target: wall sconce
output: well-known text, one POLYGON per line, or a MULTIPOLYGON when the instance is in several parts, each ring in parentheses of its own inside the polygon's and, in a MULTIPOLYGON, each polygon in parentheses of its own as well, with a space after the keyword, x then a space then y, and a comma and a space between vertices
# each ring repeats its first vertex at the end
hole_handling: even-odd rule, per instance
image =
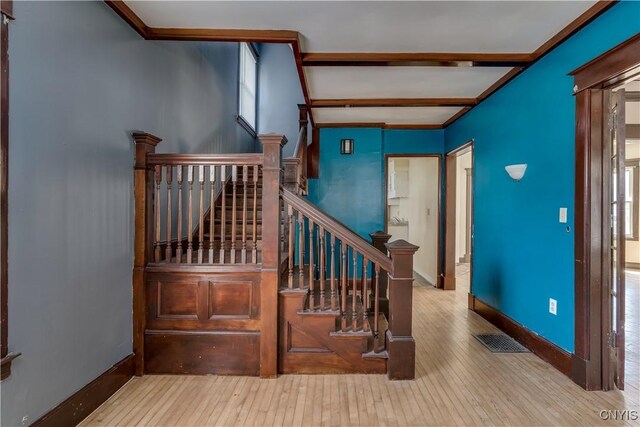
POLYGON ((341 139, 341 154, 352 154, 354 150, 354 140, 352 139, 341 139))
POLYGON ((516 181, 520 181, 523 177, 527 168, 527 164, 515 164, 513 165, 509 165, 505 167, 506 172, 508 173, 510 177, 516 181))

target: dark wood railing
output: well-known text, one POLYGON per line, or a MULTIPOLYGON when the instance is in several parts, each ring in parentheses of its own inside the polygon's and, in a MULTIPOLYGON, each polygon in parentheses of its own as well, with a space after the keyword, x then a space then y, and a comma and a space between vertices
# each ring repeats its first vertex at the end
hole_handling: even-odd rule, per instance
MULTIPOLYGON (((387 243, 384 252, 338 221, 292 191, 282 188, 281 193, 285 208, 286 216, 288 266, 287 285, 289 289, 309 289, 309 294, 302 311, 333 311, 340 314, 340 327, 337 335, 367 334, 372 333, 374 340, 373 353, 385 350, 389 351, 389 377, 396 379, 413 378, 415 350, 411 330, 413 267, 413 254, 419 248, 403 240, 387 243), (382 310, 380 302, 386 305, 382 310), (387 283, 389 292, 387 297, 387 283)), ((380 237, 378 232, 372 236, 380 237)))
POLYGON ((261 258, 260 237, 258 233, 258 201, 260 197, 258 184, 263 162, 262 153, 228 155, 148 154, 147 163, 154 173, 153 222, 153 250, 152 263, 197 264, 258 264, 261 258))

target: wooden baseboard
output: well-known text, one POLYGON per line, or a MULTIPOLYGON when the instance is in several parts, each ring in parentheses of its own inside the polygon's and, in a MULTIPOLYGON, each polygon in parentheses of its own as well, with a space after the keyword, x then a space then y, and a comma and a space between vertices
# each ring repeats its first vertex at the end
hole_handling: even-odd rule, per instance
POLYGON ((44 427, 65 426, 74 426, 78 424, 96 409, 125 384, 127 383, 134 373, 133 353, 126 357, 67 399, 41 417, 32 424, 32 426, 44 427))
POLYGON ((565 375, 572 377, 572 355, 559 347, 530 330, 469 293, 469 309, 475 312, 494 325, 519 342, 539 357, 549 363, 565 375))

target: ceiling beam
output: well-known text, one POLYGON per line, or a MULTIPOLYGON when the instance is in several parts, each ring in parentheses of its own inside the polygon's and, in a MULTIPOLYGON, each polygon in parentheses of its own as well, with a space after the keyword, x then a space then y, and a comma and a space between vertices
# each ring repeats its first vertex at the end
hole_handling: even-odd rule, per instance
POLYGON ((369 99, 311 99, 311 108, 331 108, 368 107, 418 107, 441 106, 472 106, 477 104, 476 98, 373 98, 369 99))
POLYGON ((426 130, 432 130, 443 129, 443 124, 389 124, 382 122, 339 122, 331 123, 317 123, 315 127, 322 128, 371 128, 394 129, 403 129, 426 130))
POLYGON ((191 41, 233 42, 262 43, 293 43, 298 41, 298 32, 286 30, 255 30, 233 29, 208 29, 186 28, 157 28, 149 27, 146 38, 150 40, 168 40, 191 41))
POLYGON ((524 66, 533 60, 532 55, 525 53, 324 53, 306 52, 301 54, 303 66, 427 66, 456 67, 511 67, 524 66))

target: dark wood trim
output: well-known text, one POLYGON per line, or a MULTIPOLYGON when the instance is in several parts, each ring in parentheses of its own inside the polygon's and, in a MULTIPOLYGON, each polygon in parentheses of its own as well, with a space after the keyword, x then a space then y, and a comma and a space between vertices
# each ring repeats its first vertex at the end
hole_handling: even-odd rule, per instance
POLYGON ((475 98, 372 98, 368 99, 315 99, 311 100, 311 108, 357 107, 418 107, 441 106, 474 106, 477 102, 475 98))
POLYGON ((237 114, 236 119, 237 123, 245 130, 249 133, 252 138, 256 138, 257 137, 257 133, 251 124, 249 124, 243 116, 237 114))
POLYGON ((568 376, 571 375, 572 367, 572 355, 539 335, 535 333, 486 303, 474 296, 470 296, 470 309, 510 336, 564 374, 568 376))
POLYGON ((617 82, 617 77, 622 75, 622 80, 640 71, 637 66, 640 62, 640 34, 637 34, 619 45, 611 49, 568 74, 573 76, 575 85, 574 92, 578 92, 590 88, 599 88, 617 82))
POLYGON ((105 0, 105 3, 113 10, 129 25, 142 37, 146 39, 148 38, 149 27, 133 12, 125 2, 121 0, 105 0))
MULTIPOLYGON (((472 170, 474 166, 475 157, 473 153, 474 143, 473 138, 459 147, 445 154, 445 186, 444 231, 444 251, 442 283, 441 288, 445 290, 456 290, 456 285, 455 268, 457 261, 455 254, 456 238, 456 205, 457 179, 457 157, 464 151, 470 149, 472 153, 472 170)), ((472 286, 473 262, 473 250, 471 250, 470 288, 472 286)), ((471 215, 471 223, 473 229, 473 209, 471 215)))
POLYGON ((286 30, 257 30, 235 29, 208 29, 186 28, 164 28, 148 27, 147 39, 152 40, 206 41, 221 42, 237 42, 260 43, 292 43, 297 42, 298 32, 286 30))
POLYGON ((9 352, 8 339, 8 205, 9 130, 9 22, 5 20, 5 16, 13 20, 13 5, 12 1, 3 0, 1 3, 2 11, 0 26, 0 94, 1 98, 0 103, 0 233, 0 381, 8 377, 11 373, 11 363, 20 353, 9 352))
POLYGON ((185 28, 166 28, 148 27, 122 0, 105 0, 108 6, 112 8, 118 15, 146 40, 204 41, 217 42, 277 43, 288 43, 292 46, 298 74, 306 105, 309 109, 309 114, 312 126, 314 121, 310 107, 311 103, 307 84, 302 63, 299 36, 298 31, 284 30, 262 30, 240 29, 207 29, 185 28))
MULTIPOLYGON (((520 67, 516 67, 506 74, 489 88, 482 93, 477 99, 479 104, 503 87, 562 43, 570 37, 595 19, 620 0, 599 0, 599 1, 551 38, 530 55, 530 61, 520 67)), ((444 126, 447 127, 468 113, 474 106, 460 113, 453 118, 445 122, 444 126)))
POLYGON ((32 424, 32 426, 40 427, 73 426, 78 424, 89 415, 131 379, 134 371, 134 362, 133 353, 123 359, 112 367, 41 417, 32 424))
POLYGON ((439 124, 388 124, 380 122, 347 122, 343 123, 317 123, 316 128, 379 128, 391 130, 394 129, 404 129, 427 130, 432 130, 443 129, 443 125, 439 124))
POLYGON ((10 19, 14 19, 13 4, 13 0, 1 0, 0 3, 0 13, 6 16, 10 19))
POLYGON ((535 62, 536 61, 545 55, 592 21, 615 4, 619 0, 599 0, 599 1, 565 27, 532 53, 535 62))
POLYGON ((442 127, 445 128, 447 127, 458 119, 472 109, 472 107, 466 107, 461 109, 461 110, 446 121, 443 123, 442 127))
POLYGON ((610 357, 606 336, 608 332, 608 288, 609 244, 607 235, 609 210, 608 203, 609 170, 607 118, 609 91, 604 88, 623 80, 630 70, 640 70, 640 35, 636 35, 572 72, 576 86, 576 128, 575 203, 576 209, 574 223, 575 247, 575 339, 572 379, 587 390, 598 390, 609 387, 606 373, 610 357))
POLYGON ((443 210, 442 203, 442 186, 443 156, 440 154, 421 154, 417 153, 399 154, 385 154, 384 159, 384 168, 383 172, 384 176, 384 233, 388 233, 388 208, 388 167, 390 158, 438 158, 438 199, 437 203, 438 207, 437 212, 438 217, 436 222, 438 230, 437 237, 437 245, 436 264, 437 268, 434 286, 439 287, 442 275, 442 267, 441 262, 443 258, 442 236, 441 230, 443 210))
POLYGON ((335 53, 303 52, 302 57, 302 65, 306 67, 311 66, 443 66, 458 67, 462 66, 483 67, 503 67, 524 66, 532 60, 531 54, 525 53, 359 53, 335 53))

